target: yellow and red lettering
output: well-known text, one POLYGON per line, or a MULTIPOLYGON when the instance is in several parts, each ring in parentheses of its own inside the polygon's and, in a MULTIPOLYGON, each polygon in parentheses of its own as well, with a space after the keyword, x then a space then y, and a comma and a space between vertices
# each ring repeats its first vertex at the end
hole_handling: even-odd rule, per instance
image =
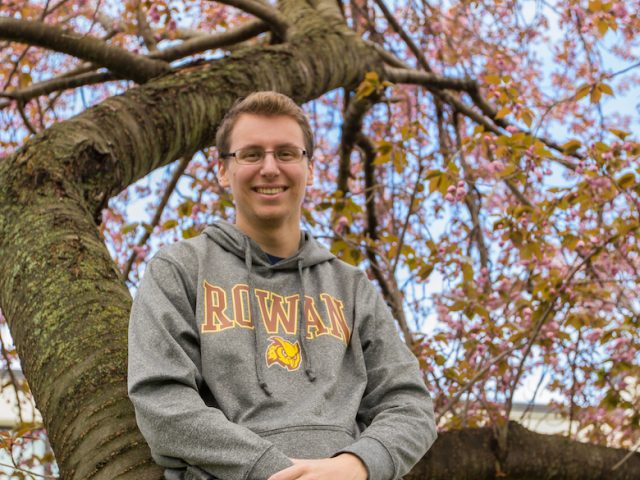
POLYGON ((203 284, 204 290, 204 321, 201 325, 201 333, 207 333, 216 332, 233 327, 233 322, 227 315, 225 311, 227 304, 226 292, 222 288, 210 284, 205 280, 203 284))
POLYGON ((242 284, 236 284, 232 289, 233 306, 234 320, 237 325, 244 328, 253 328, 250 309, 249 296, 249 286, 242 284))
POLYGON ((348 344, 350 337, 350 331, 345 318, 343 308, 343 303, 330 295, 325 293, 323 293, 319 296, 324 303, 331 323, 331 335, 341 339, 346 344, 348 344))
POLYGON ((328 328, 323 322, 318 312, 313 298, 309 296, 305 296, 304 314, 306 319, 307 339, 313 339, 321 335, 328 334, 328 328))
POLYGON ((255 295, 257 298, 262 318, 266 329, 269 334, 274 334, 279 333, 280 325, 287 334, 296 335, 298 320, 298 309, 299 295, 293 295, 288 297, 284 297, 268 291, 255 289, 255 295), (287 305, 286 312, 284 306, 285 301, 287 305))

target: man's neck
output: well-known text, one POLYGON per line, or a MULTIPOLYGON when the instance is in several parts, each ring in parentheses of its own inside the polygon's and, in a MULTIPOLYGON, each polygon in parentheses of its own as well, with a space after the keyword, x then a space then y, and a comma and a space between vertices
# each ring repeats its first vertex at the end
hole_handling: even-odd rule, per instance
POLYGON ((293 228, 288 226, 283 226, 268 228, 255 228, 242 222, 236 222, 236 227, 247 235, 259 245, 264 252, 277 257, 287 258, 293 255, 298 251, 300 242, 300 229, 299 225, 293 228))

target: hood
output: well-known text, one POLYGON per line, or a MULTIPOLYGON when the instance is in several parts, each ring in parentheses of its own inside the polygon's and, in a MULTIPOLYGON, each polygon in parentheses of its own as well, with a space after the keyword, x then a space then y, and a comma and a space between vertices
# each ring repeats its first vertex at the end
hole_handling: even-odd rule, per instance
POLYGON ((331 252, 321 245, 310 235, 306 231, 301 231, 300 247, 294 255, 283 260, 275 265, 271 264, 267 256, 258 244, 232 224, 221 221, 206 228, 203 233, 225 250, 246 261, 247 246, 250 246, 251 258, 251 264, 256 265, 268 266, 275 270, 283 270, 305 268, 336 258, 331 252))

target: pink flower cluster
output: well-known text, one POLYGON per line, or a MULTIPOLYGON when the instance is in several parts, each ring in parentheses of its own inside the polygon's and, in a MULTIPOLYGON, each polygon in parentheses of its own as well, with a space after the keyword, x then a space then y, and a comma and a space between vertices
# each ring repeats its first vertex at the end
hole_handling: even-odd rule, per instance
POLYGON ((451 203, 459 202, 463 200, 466 194, 466 186, 465 182, 461 180, 456 186, 450 185, 447 190, 447 194, 445 196, 445 200, 451 203))

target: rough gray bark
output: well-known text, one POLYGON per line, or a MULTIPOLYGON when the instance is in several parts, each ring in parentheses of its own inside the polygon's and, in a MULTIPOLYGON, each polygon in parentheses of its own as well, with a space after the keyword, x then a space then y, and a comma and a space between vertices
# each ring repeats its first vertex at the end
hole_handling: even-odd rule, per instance
MULTIPOLYGON (((151 462, 146 444, 136 428, 133 411, 126 395, 126 336, 130 296, 95 228, 107 199, 156 168, 209 145, 221 117, 235 99, 253 90, 275 89, 302 103, 339 87, 353 89, 369 70, 385 73, 377 52, 343 26, 333 2, 318 0, 312 8, 307 2, 283 1, 281 10, 293 27, 287 34, 288 44, 243 49, 225 59, 171 73, 108 100, 32 138, 18 152, 0 163, 0 306, 9 323, 27 377, 46 426, 64 479, 160 479, 161 471, 151 462)), ((495 463, 488 432, 471 430, 443 435, 434 449, 417 467, 412 478, 495 478, 495 463)), ((505 470, 511 473, 511 463, 528 465, 544 479, 545 466, 540 466, 531 444, 518 442, 520 436, 514 433, 505 470)), ((591 455, 568 441, 563 442, 567 455, 591 455)), ((603 449, 612 459, 603 457, 602 466, 619 460, 624 453, 603 449)), ((550 476, 545 478, 588 478, 586 469, 578 476, 550 476)), ((623 468, 637 468, 637 454, 623 468)))

